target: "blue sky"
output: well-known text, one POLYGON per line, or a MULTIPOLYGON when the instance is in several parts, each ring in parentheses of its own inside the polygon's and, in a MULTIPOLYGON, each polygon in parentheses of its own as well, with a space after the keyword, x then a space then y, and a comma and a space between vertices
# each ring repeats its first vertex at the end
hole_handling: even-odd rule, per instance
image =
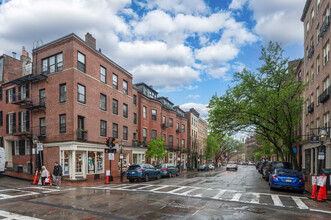
POLYGON ((46 43, 73 32, 83 39, 86 32, 90 32, 97 40, 97 48, 101 48, 104 54, 133 74, 135 83, 143 81, 158 91, 160 96, 168 97, 175 105, 179 105, 185 110, 193 107, 197 109, 203 117, 207 116, 206 106, 213 94, 222 95, 231 83, 233 72, 241 71, 244 67, 254 70, 259 66, 258 59, 261 47, 271 40, 280 42, 285 50, 285 55, 291 59, 301 58, 303 54, 303 27, 300 18, 306 0, 182 0, 61 0, 0 0, 0 54, 6 53, 10 55, 14 50, 19 56, 23 45, 31 53, 33 41, 41 39, 46 43))

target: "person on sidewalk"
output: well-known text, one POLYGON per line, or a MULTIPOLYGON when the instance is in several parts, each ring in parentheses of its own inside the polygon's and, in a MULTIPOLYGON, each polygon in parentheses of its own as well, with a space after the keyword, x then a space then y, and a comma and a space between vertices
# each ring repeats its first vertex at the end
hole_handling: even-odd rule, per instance
POLYGON ((45 166, 42 166, 41 177, 41 184, 43 185, 47 185, 45 184, 47 177, 48 179, 48 172, 45 166))
POLYGON ((53 179, 55 183, 56 183, 58 188, 61 186, 62 169, 62 167, 57 163, 59 162, 55 162, 54 164, 53 175, 53 179))

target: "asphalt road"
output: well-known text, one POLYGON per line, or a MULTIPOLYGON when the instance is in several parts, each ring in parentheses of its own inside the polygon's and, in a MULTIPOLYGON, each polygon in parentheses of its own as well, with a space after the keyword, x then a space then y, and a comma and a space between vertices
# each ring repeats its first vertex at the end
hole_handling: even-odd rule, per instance
POLYGON ((0 218, 11 219, 331 219, 331 204, 327 202, 321 203, 308 199, 306 194, 284 191, 270 191, 267 184, 256 171, 254 166, 239 166, 239 171, 226 171, 222 168, 214 171, 182 174, 178 177, 161 179, 148 182, 102 185, 90 187, 63 187, 59 189, 52 187, 43 187, 33 186, 28 182, 6 177, 0 177, 0 218))

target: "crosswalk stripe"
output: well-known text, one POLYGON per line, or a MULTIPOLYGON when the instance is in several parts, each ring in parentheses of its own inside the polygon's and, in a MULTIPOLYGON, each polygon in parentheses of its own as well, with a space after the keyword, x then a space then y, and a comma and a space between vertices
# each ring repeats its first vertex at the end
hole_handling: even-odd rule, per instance
POLYGON ((304 203, 303 202, 300 198, 296 197, 292 197, 292 198, 297 205, 299 209, 308 209, 307 205, 304 203))
POLYGON ((249 202, 255 204, 259 204, 260 194, 258 193, 252 193, 253 196, 256 196, 249 202))
POLYGON ((152 186, 154 185, 146 185, 148 186, 145 186, 141 187, 135 189, 138 190, 139 190, 147 188, 152 186))
POLYGON ((181 195, 187 195, 192 192, 198 189, 196 188, 192 188, 194 189, 191 189, 180 194, 181 195))
POLYGON ((28 219, 33 220, 39 220, 39 218, 29 217, 31 216, 25 216, 17 214, 4 211, 0 210, 0 217, 7 217, 4 219, 9 219, 24 220, 28 219))
POLYGON ((185 187, 179 187, 179 188, 166 192, 169 193, 174 193, 181 190, 187 188, 185 187))
POLYGON ((220 190, 219 193, 212 197, 214 199, 218 199, 227 191, 225 190, 220 190))
POLYGON ((234 195, 230 201, 239 201, 241 196, 242 196, 242 193, 238 193, 234 194, 234 195))
POLYGON ((280 206, 284 207, 284 206, 281 201, 278 195, 271 195, 271 197, 273 201, 275 206, 280 206))
POLYGON ((133 186, 131 185, 127 185, 123 187, 118 187, 121 189, 123 189, 128 188, 133 186))
POLYGON ((156 188, 149 191, 154 191, 168 187, 169 186, 163 186, 156 188))

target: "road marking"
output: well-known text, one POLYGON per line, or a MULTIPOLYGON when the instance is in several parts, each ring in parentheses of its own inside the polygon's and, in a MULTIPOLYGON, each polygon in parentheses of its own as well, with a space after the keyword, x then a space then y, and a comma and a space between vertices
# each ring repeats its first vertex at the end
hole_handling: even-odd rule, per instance
POLYGON ((319 212, 331 214, 331 211, 322 210, 314 209, 308 209, 311 211, 319 212))
POLYGON ((179 188, 166 192, 171 194, 186 188, 187 187, 179 187, 179 188))
POLYGON ((218 199, 227 191, 225 190, 220 190, 219 193, 212 197, 214 199, 218 199))
POLYGON ((307 205, 304 203, 303 202, 301 199, 293 196, 292 198, 297 205, 299 209, 308 209, 307 205))
POLYGON ((4 217, 9 220, 14 220, 12 219, 19 220, 27 220, 25 219, 34 220, 39 220, 41 219, 32 217, 28 216, 25 216, 17 214, 4 211, 0 210, 0 217, 4 217))
POLYGON ((280 206, 284 207, 284 206, 281 201, 278 195, 271 195, 271 197, 273 201, 275 206, 280 206))
POLYGON ((236 202, 240 200, 240 198, 242 195, 242 193, 238 193, 234 194, 234 195, 230 201, 236 201, 236 202))
POLYGON ((161 189, 169 187, 167 186, 163 186, 156 188, 149 191, 155 191, 161 189))
POLYGON ((119 187, 119 189, 124 189, 134 186, 132 185, 126 185, 123 187, 119 187))
POLYGON ((180 194, 181 195, 185 196, 186 195, 187 195, 192 192, 198 189, 196 188, 192 188, 194 189, 191 189, 180 194))
POLYGON ((139 190, 147 188, 152 186, 154 185, 146 185, 148 186, 145 186, 141 187, 135 189, 138 190, 139 190))
POLYGON ((258 193, 252 193, 253 197, 254 196, 256 197, 254 198, 249 202, 255 204, 259 204, 260 194, 258 193))

